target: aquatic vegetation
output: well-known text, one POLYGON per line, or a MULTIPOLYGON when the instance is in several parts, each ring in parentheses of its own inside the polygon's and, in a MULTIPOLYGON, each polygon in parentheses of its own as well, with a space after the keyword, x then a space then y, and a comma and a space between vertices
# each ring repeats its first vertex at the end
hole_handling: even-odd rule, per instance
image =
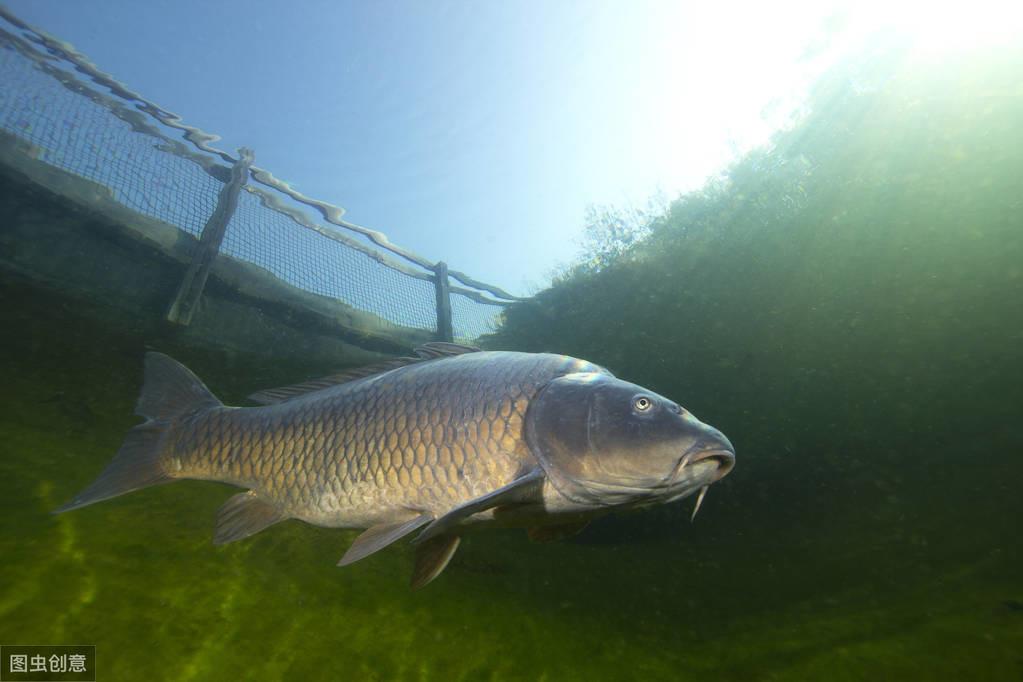
MULTIPOLYGON (((1023 221, 1016 183, 1023 165, 1018 122, 1023 116, 1017 81, 1023 54, 1017 51, 922 65, 897 56, 848 66, 820 84, 802 121, 699 192, 679 199, 647 225, 648 235, 620 249, 621 239, 568 272, 548 290, 508 311, 504 327, 488 345, 581 354, 690 404, 696 415, 714 419, 733 438, 744 465, 708 503, 714 524, 780 544, 782 528, 804 536, 793 548, 805 561, 795 574, 821 591, 805 616, 811 620, 846 587, 872 574, 877 580, 863 597, 891 589, 889 598, 912 600, 929 577, 950 571, 964 577, 980 556, 1002 566, 1005 594, 1019 592, 1020 538, 1007 519, 1021 517, 1021 498, 1007 481, 1022 479, 1017 408, 1023 401, 1023 221), (848 561, 845 575, 820 571, 836 551, 848 561), (912 565, 880 578, 904 560, 912 565)), ((619 537, 645 532, 663 537, 682 524, 682 512, 658 518, 659 532, 640 520, 618 527, 619 537)), ((984 657, 965 640, 948 653, 950 664, 984 657)), ((947 595, 934 596, 920 613, 956 612, 947 595)), ((987 601, 983 611, 1008 623, 1012 609, 987 601)), ((721 560, 744 561, 741 549, 715 547, 721 560)), ((847 605, 835 609, 835 622, 855 628, 847 605)), ((979 596, 990 587, 978 579, 957 589, 979 596)), ((1007 657, 1012 638, 986 630, 1007 657)), ((860 624, 863 641, 884 636, 877 627, 860 624)), ((820 659, 838 661, 837 644, 820 659)))

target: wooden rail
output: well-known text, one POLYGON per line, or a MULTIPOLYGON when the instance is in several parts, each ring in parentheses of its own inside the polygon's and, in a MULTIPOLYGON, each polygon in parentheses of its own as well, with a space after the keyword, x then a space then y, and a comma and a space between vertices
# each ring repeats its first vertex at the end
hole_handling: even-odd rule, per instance
POLYGON ((220 191, 216 207, 204 227, 194 253, 193 258, 167 314, 167 319, 173 323, 187 326, 191 321, 204 288, 213 262, 219 251, 227 226, 237 207, 240 192, 247 179, 253 159, 253 151, 242 147, 239 151, 239 159, 232 168, 230 180, 220 191))

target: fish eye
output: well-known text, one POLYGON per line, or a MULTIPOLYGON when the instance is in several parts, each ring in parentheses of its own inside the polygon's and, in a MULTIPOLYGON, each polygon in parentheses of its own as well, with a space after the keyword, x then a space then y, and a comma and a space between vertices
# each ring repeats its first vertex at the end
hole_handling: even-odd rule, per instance
POLYGON ((637 411, 641 412, 645 412, 649 411, 653 407, 653 403, 648 397, 644 396, 639 396, 634 399, 634 407, 637 411))

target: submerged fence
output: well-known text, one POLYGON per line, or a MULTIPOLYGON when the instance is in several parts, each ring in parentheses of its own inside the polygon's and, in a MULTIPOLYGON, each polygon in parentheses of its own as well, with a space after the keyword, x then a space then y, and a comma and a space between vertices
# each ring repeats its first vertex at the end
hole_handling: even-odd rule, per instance
POLYGON ((138 95, 102 72, 70 46, 30 26, 0 7, 0 130, 30 145, 34 159, 108 188, 114 200, 134 212, 174 226, 198 242, 176 298, 168 302, 168 318, 181 324, 189 323, 213 260, 225 256, 258 266, 277 279, 306 292, 335 300, 400 327, 432 332, 437 339, 471 341, 495 330, 504 307, 517 297, 396 246, 381 233, 343 220, 343 209, 306 197, 257 166, 246 149, 236 157, 211 146, 217 137, 183 124, 180 118, 138 95))

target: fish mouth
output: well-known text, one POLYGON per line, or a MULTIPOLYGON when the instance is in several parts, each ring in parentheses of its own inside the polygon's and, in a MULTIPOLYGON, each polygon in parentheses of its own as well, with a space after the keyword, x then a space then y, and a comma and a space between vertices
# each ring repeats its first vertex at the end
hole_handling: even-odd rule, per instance
POLYGON ((713 450, 705 450, 689 455, 687 465, 693 465, 701 462, 712 461, 716 463, 717 467, 714 480, 715 482, 725 477, 734 468, 736 456, 733 451, 725 449, 717 449, 713 450))
POLYGON ((671 478, 676 479, 681 476, 683 471, 687 468, 703 462, 713 463, 717 465, 713 475, 713 479, 709 483, 717 482, 726 476, 734 468, 736 456, 733 450, 719 447, 697 450, 691 447, 680 459, 671 478))

